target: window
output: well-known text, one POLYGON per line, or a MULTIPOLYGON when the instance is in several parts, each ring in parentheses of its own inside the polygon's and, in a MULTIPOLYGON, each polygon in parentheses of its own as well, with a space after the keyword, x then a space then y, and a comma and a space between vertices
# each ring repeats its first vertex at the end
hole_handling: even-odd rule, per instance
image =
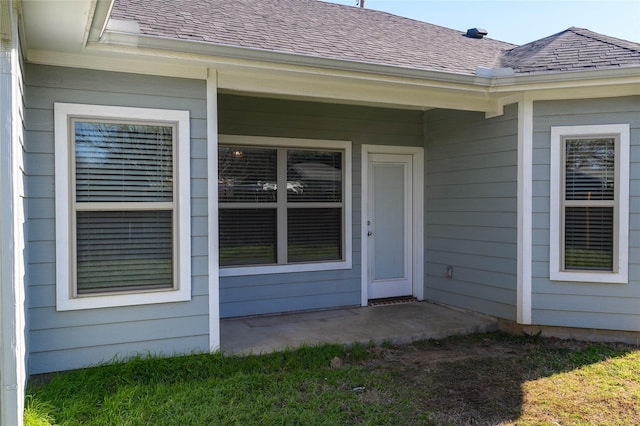
POLYGON ((334 269, 351 267, 350 143, 340 141, 316 141, 292 139, 228 136, 220 136, 218 154, 219 244, 219 258, 222 276, 334 269))
POLYGON ((598 125, 591 126, 553 127, 551 133, 551 177, 550 276, 552 280, 623 283, 627 282, 628 237, 629 125, 598 125))
POLYGON ((56 226, 57 310, 66 310, 190 300, 189 115, 187 111, 176 111, 66 104, 57 103, 55 107, 56 145, 56 226))

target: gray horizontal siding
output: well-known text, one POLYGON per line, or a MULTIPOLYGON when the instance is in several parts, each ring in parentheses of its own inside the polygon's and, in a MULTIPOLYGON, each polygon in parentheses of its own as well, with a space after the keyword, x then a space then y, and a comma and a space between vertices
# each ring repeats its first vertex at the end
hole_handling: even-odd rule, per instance
POLYGON ((426 139, 426 268, 425 297, 430 300, 514 320, 516 315, 517 223, 517 107, 508 107, 504 116, 487 120, 483 114, 442 110, 425 113, 426 139), (447 266, 453 266, 453 279, 446 278, 447 266))
POLYGON ((57 366, 64 366, 69 364, 69 358, 87 360, 91 361, 82 365, 90 366, 119 361, 136 356, 146 356, 153 354, 166 356, 183 355, 186 348, 195 348, 188 353, 197 353, 207 349, 202 346, 202 336, 194 337, 176 337, 169 339, 160 339, 145 341, 138 341, 130 343, 121 343, 99 346, 90 346, 61 350, 48 350, 44 352, 32 352, 29 359, 31 364, 52 366, 44 371, 48 371, 57 366))
POLYGON ((230 317, 357 305, 361 302, 360 262, 361 144, 374 144, 416 146, 423 146, 422 116, 421 112, 280 100, 229 95, 220 95, 219 100, 219 132, 224 134, 352 141, 352 178, 353 268, 349 270, 323 271, 299 273, 220 278, 220 308, 222 317, 230 317))
POLYGON ((631 97, 585 100, 539 102, 534 103, 533 227, 532 268, 533 275, 532 314, 534 323, 544 325, 640 331, 640 97, 631 97), (629 284, 605 284, 549 281, 549 230, 550 214, 549 210, 550 130, 552 126, 568 126, 629 123, 631 128, 630 170, 629 263, 629 284))
POLYGON ((208 304, 206 114, 205 83, 200 81, 54 67, 27 65, 26 70, 26 191, 28 195, 26 202, 28 226, 27 271, 29 311, 30 369, 31 374, 71 369, 127 356, 150 353, 177 354, 208 349, 208 304), (59 312, 55 311, 55 242, 53 102, 80 103, 103 105, 189 110, 191 115, 192 267, 192 298, 191 302, 59 312))

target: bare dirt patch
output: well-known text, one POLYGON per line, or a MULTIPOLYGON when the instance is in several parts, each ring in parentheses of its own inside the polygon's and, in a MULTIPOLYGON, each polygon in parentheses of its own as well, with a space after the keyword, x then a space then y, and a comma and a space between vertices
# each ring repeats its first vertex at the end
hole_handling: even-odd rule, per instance
POLYGON ((640 424, 640 411, 637 407, 640 394, 640 376, 633 377, 632 371, 626 379, 606 377, 619 385, 602 385, 597 389, 585 386, 585 382, 595 382, 598 372, 582 373, 581 369, 607 362, 625 354, 637 351, 637 347, 622 345, 599 345, 590 343, 552 339, 540 339, 533 336, 516 337, 497 334, 471 336, 424 342, 406 346, 371 348, 372 357, 362 363, 370 370, 393 372, 405 387, 406 395, 423 410, 430 413, 435 424, 474 425, 518 424, 557 424, 602 424, 603 420, 611 419, 613 424, 640 424), (584 386, 589 392, 576 391, 575 386, 584 386), (619 411, 622 406, 627 406, 621 417, 619 411), (636 407, 629 403, 635 399, 636 407))

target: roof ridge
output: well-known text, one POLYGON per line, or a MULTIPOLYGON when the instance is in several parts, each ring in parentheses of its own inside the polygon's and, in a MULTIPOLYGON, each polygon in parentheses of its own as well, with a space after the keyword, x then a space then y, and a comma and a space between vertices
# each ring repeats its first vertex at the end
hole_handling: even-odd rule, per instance
POLYGON ((640 52, 640 43, 636 43, 632 41, 621 39, 614 37, 595 32, 585 28, 575 27, 571 27, 565 31, 570 31, 577 35, 595 40, 600 42, 618 47, 627 50, 635 51, 636 52, 640 52))

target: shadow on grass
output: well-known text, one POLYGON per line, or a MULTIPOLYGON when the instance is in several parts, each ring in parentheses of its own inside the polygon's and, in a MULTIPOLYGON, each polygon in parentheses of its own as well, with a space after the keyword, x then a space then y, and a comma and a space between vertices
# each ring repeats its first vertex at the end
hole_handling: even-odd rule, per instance
MULTIPOLYGON (((432 418, 436 423, 461 425, 508 424, 523 419, 525 401, 524 386, 528 383, 592 365, 637 351, 637 347, 621 344, 602 344, 523 336, 492 334, 455 337, 437 341, 427 341, 408 346, 379 350, 379 357, 369 362, 369 367, 375 369, 394 368, 405 383, 407 393, 412 394, 422 408, 432 414, 432 418)), ((548 389, 535 389, 527 404, 534 405, 533 416, 537 416, 536 410, 546 411, 553 410, 553 405, 558 402, 566 407, 578 407, 585 396, 574 389, 549 389, 560 401, 550 401, 543 395, 548 389)), ((534 418, 530 422, 548 424, 549 419, 534 418)), ((575 416, 574 421, 581 417, 575 413, 563 413, 575 416)), ((639 413, 629 413, 633 417, 639 413)))

